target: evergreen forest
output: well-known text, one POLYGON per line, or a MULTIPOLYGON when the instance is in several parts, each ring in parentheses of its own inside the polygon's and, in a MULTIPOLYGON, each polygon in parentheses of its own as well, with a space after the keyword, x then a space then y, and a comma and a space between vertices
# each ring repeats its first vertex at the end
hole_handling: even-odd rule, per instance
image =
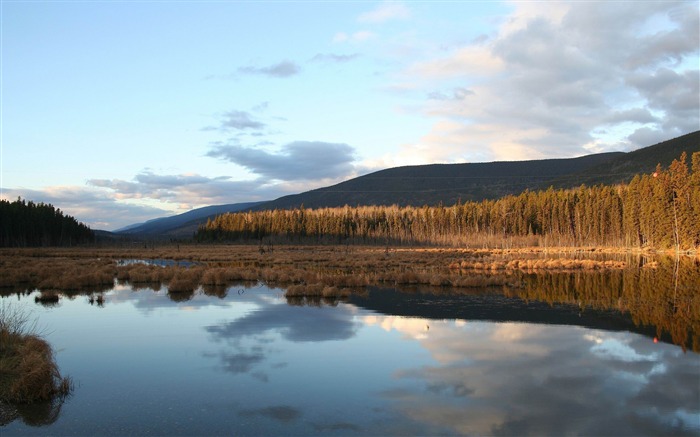
POLYGON ((28 247, 51 246, 71 246, 94 242, 95 238, 94 232, 86 225, 77 221, 74 217, 65 214, 59 209, 50 204, 36 203, 19 198, 13 202, 5 200, 0 200, 0 247, 28 247))
POLYGON ((695 152, 689 161, 685 152, 665 169, 658 165, 654 173, 637 175, 628 184, 584 186, 572 189, 529 191, 492 200, 423 207, 369 206, 309 209, 302 207, 289 210, 280 209, 251 212, 227 213, 210 220, 199 228, 196 237, 199 241, 275 241, 413 245, 418 244, 456 245, 494 241, 506 242, 510 239, 526 238, 533 244, 557 246, 605 246, 687 250, 697 250, 700 246, 700 152, 695 152))

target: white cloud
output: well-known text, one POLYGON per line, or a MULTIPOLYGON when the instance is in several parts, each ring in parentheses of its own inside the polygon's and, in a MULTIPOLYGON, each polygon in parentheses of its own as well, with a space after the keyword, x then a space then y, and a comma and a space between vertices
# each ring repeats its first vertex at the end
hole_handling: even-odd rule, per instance
POLYGON ((375 34, 373 32, 362 30, 363 31, 358 31, 351 34, 348 34, 344 32, 339 32, 335 34, 333 38, 333 42, 338 43, 359 43, 364 42, 370 39, 374 38, 375 34))
POLYGON ((423 79, 435 80, 448 79, 472 76, 489 76, 497 73, 504 68, 504 63, 499 57, 494 55, 488 47, 480 46, 471 46, 463 47, 454 51, 448 56, 416 63, 410 67, 407 72, 409 76, 417 76, 423 79))
POLYGON ((420 112, 435 119, 432 129, 417 142, 402 146, 402 153, 419 162, 451 162, 463 160, 510 160, 576 156, 589 153, 592 144, 599 151, 644 147, 700 128, 700 73, 697 67, 700 43, 697 2, 604 2, 515 2, 513 12, 492 37, 462 45, 445 54, 426 57, 408 66, 387 89, 410 84, 410 89, 427 96, 420 112))
POLYGON ((303 181, 343 177, 353 172, 354 150, 351 146, 344 144, 313 141, 296 141, 283 146, 279 152, 273 153, 254 147, 248 147, 238 144, 216 145, 208 152, 207 156, 223 159, 246 168, 262 177, 278 180, 293 181, 303 181))
POLYGON ((407 19, 411 17, 411 13, 410 9, 400 2, 394 1, 385 1, 376 8, 371 11, 362 14, 358 17, 358 21, 364 23, 383 23, 387 21, 399 19, 407 19))
POLYGON ((194 207, 215 204, 221 204, 263 200, 270 200, 269 195, 280 195, 284 191, 263 180, 231 180, 230 176, 207 177, 196 174, 162 175, 156 174, 149 170, 145 170, 138 174, 130 181, 119 179, 94 179, 88 180, 88 185, 110 190, 114 198, 120 200, 143 200, 158 201, 170 206, 183 205, 194 207))
POLYGON ((356 53, 347 55, 345 54, 319 53, 309 60, 312 62, 331 63, 346 63, 351 61, 357 59, 360 55, 356 53))

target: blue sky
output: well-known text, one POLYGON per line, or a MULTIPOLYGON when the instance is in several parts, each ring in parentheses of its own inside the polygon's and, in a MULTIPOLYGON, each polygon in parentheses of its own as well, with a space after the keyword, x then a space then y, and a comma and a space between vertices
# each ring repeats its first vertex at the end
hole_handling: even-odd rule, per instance
POLYGON ((387 167, 440 162, 474 162, 564 157, 614 150, 628 151, 700 129, 699 1, 599 2, 407 2, 67 1, 2 1, 2 7, 2 198, 50 202, 95 228, 108 230, 206 205, 266 200, 323 186, 387 167))

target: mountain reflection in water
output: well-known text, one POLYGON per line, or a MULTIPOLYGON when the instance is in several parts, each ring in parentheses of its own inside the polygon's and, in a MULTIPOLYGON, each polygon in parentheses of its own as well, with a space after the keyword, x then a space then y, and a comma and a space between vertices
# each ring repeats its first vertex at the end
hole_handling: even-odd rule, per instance
MULTIPOLYGON (((2 435, 148 434, 187 435, 426 435, 449 434, 510 435, 694 435, 700 434, 700 360, 695 352, 666 342, 682 338, 668 333, 656 342, 660 317, 688 321, 686 344, 695 345, 697 295, 688 290, 688 277, 677 273, 677 287, 664 285, 668 267, 673 282, 673 263, 638 270, 637 276, 623 272, 523 275, 524 288, 507 290, 453 291, 424 288, 400 291, 372 288, 345 301, 284 297, 283 290, 248 284, 221 290, 199 290, 176 300, 165 290, 138 290, 122 284, 102 295, 103 306, 90 305, 88 295, 62 296, 57 306, 43 307, 34 303, 35 292, 3 298, 35 308, 41 325, 48 326, 61 371, 75 380, 77 389, 61 408, 60 417, 37 428, 20 418, 0 428, 2 435), (658 296, 652 297, 640 281, 656 281, 658 296), (663 311, 651 309, 651 303, 663 304, 663 311)), ((671 333, 678 322, 674 321, 660 330, 671 333)))

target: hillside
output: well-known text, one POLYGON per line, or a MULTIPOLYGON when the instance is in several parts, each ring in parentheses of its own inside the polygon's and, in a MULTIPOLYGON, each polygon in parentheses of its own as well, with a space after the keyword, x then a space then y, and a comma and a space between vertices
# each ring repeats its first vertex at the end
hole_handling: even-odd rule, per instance
POLYGON ((522 192, 516 196, 505 196, 495 200, 470 201, 447 206, 368 206, 319 209, 302 208, 225 214, 209 222, 198 230, 197 241, 243 241, 314 242, 376 244, 409 244, 448 245, 493 244, 494 240, 503 242, 515 238, 529 245, 555 242, 556 246, 651 247, 659 249, 696 250, 700 247, 700 228, 696 225, 700 202, 700 167, 696 164, 690 169, 675 162, 655 173, 645 173, 624 185, 598 185, 522 192))
POLYGON ((568 188, 583 185, 628 182, 635 174, 652 172, 658 163, 667 166, 685 150, 689 155, 700 149, 700 130, 674 139, 628 153, 616 152, 589 155, 576 158, 503 162, 425 165, 391 168, 355 178, 335 185, 285 197, 257 206, 253 210, 286 209, 303 206, 310 208, 367 205, 385 205, 414 206, 443 204, 450 205, 460 201, 478 201, 486 199, 496 199, 509 194, 517 194, 527 189, 568 188))
POLYGON ((620 157, 623 153, 616 152, 590 155, 578 158, 504 162, 454 164, 440 164, 398 167, 380 171, 346 181, 333 186, 318 189, 296 195, 286 196, 260 206, 254 209, 286 209, 303 205, 312 208, 351 205, 436 205, 440 203, 448 205, 461 201, 492 199, 548 185, 556 178, 570 178, 572 174, 578 174, 590 168, 620 157))
POLYGON ((578 173, 569 178, 559 178, 552 181, 553 186, 563 188, 574 187, 583 183, 587 185, 606 184, 613 184, 627 182, 636 174, 646 174, 653 173, 658 163, 664 167, 668 166, 674 159, 678 159, 684 150, 687 154, 689 167, 691 154, 700 150, 700 130, 676 138, 620 155, 608 161, 592 167, 583 172, 578 173))
POLYGON ((254 211, 295 208, 303 205, 308 208, 367 205, 386 205, 415 206, 444 204, 451 205, 459 201, 478 201, 486 199, 496 199, 509 194, 518 194, 526 189, 533 190, 545 189, 551 186, 555 188, 569 188, 578 186, 627 182, 636 174, 652 173, 658 163, 666 167, 685 150, 689 155, 700 150, 700 130, 680 137, 628 153, 618 152, 595 154, 577 158, 503 162, 455 164, 439 164, 391 168, 355 178, 335 185, 281 198, 268 202, 234 204, 205 207, 176 216, 161 218, 119 229, 116 234, 133 237, 189 238, 197 231, 198 225, 225 212, 234 212, 249 209, 254 211))
POLYGON ((151 237, 155 236, 181 238, 182 237, 190 237, 196 231, 199 224, 206 223, 207 219, 212 218, 227 212, 235 212, 245 210, 259 205, 266 202, 249 202, 243 203, 209 206, 196 209, 178 215, 153 219, 143 223, 130 225, 126 227, 114 231, 114 234, 121 235, 126 235, 134 237, 151 237))

